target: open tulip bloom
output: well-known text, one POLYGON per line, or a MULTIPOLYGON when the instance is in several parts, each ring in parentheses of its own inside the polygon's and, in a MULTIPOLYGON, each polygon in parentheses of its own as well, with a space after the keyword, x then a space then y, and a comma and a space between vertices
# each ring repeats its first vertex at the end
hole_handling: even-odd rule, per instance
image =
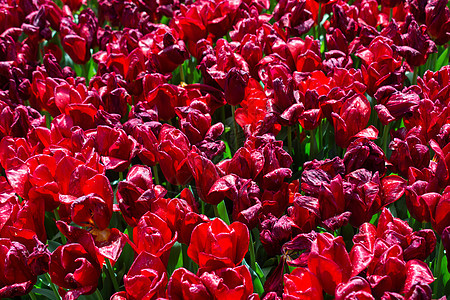
POLYGON ((213 299, 222 300, 349 299, 446 299, 450 294, 450 9, 449 0, 151 0, 0 0, 0 299, 100 300, 213 299))

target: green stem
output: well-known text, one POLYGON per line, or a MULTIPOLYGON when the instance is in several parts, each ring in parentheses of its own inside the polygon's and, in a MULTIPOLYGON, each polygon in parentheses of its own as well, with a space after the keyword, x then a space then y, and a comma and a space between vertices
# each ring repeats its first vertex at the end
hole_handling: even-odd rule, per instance
POLYGON ((159 185, 159 179, 158 170, 156 165, 155 165, 152 167, 154 179, 154 184, 159 185))
MULTIPOLYGON (((57 208, 53 210, 56 221, 60 220, 60 216, 59 215, 58 210, 57 208)), ((62 244, 67 244, 67 240, 63 233, 60 232, 62 244)))
POLYGON ((124 172, 119 172, 119 181, 123 181, 124 178, 123 173, 124 172))
POLYGON ((133 227, 132 227, 129 225, 127 225, 127 230, 129 239, 132 240, 133 240, 133 227))
POLYGON ((431 61, 430 66, 432 67, 432 71, 437 71, 436 68, 436 64, 438 53, 432 53, 431 56, 431 61))
POLYGON ((183 64, 185 63, 181 64, 179 67, 179 70, 181 82, 185 82, 185 78, 183 64))
POLYGON ((103 297, 98 289, 98 287, 95 292, 95 296, 96 294, 97 299, 102 300, 103 300, 103 297))
POLYGON ((234 134, 235 151, 239 150, 238 149, 238 139, 237 132, 238 132, 236 123, 235 118, 235 106, 231 106, 232 112, 232 118, 234 134))
POLYGON ((321 8, 322 4, 319 2, 318 14, 318 18, 317 33, 317 39, 320 40, 321 32, 321 8))
POLYGON ((318 150, 317 146, 316 133, 316 129, 315 129, 311 131, 310 142, 310 159, 316 158, 318 150))
POLYGON ((42 111, 45 117, 46 121, 46 125, 48 129, 51 129, 51 125, 52 119, 51 114, 47 111, 44 110, 42 111))
POLYGON ((318 150, 321 151, 323 147, 322 143, 323 137, 323 132, 322 121, 321 119, 318 127, 318 150))
POLYGON ((391 22, 391 21, 393 17, 393 8, 390 8, 389 22, 391 22))
POLYGON ((37 300, 37 299, 36 295, 32 292, 30 292, 29 295, 32 300, 37 300))
POLYGON ((46 274, 44 275, 46 279, 49 283, 56 297, 56 299, 60 300, 61 298, 61 297, 58 292, 58 290, 56 286, 51 280, 51 279, 48 273, 44 273, 46 274))
POLYGON ((288 146, 288 151, 291 156, 293 156, 292 145, 292 127, 290 126, 288 126, 287 130, 288 146))
POLYGON ((89 75, 90 63, 88 62, 86 63, 82 66, 83 77, 86 79, 86 85, 89 86, 89 75))
POLYGON ((417 65, 415 68, 414 66, 414 71, 412 81, 412 85, 416 85, 417 84, 417 80, 419 67, 417 65))
POLYGON ((255 253, 253 240, 252 233, 253 232, 249 231, 249 235, 250 241, 249 245, 250 259, 250 265, 253 270, 256 271, 256 264, 255 253))
POLYGON ((223 125, 224 125, 227 123, 225 122, 226 118, 225 106, 224 104, 221 108, 221 112, 220 110, 221 116, 221 120, 223 125))
POLYGON ((341 235, 341 227, 337 228, 339 229, 336 229, 334 233, 335 237, 337 237, 341 235))
POLYGON ((201 205, 201 214, 204 215, 205 215, 205 202, 201 200, 200 199, 201 205))
POLYGON ((437 296, 439 288, 441 282, 440 277, 441 270, 442 260, 444 253, 444 247, 442 241, 443 240, 440 240, 437 255, 437 262, 435 259, 434 271, 433 273, 436 278, 437 276, 437 278, 434 283, 433 289, 433 293, 436 297, 437 296))
POLYGON ((390 123, 386 125, 385 125, 383 129, 382 144, 383 150, 386 157, 387 157, 387 153, 388 147, 390 140, 389 135, 390 127, 390 123))
POLYGON ((113 268, 108 258, 105 258, 105 260, 107 267, 109 275, 113 284, 114 288, 116 292, 119 292, 120 290, 113 268))

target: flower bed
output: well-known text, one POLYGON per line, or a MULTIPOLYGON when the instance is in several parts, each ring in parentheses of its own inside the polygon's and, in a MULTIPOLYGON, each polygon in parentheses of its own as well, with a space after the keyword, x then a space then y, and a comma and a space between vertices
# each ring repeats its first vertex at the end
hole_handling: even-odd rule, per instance
POLYGON ((253 299, 445 299, 450 292, 450 68, 449 64, 450 16, 448 0, 402 1, 369 0, 343 1, 284 0, 180 1, 0 0, 0 298, 47 299, 253 299))

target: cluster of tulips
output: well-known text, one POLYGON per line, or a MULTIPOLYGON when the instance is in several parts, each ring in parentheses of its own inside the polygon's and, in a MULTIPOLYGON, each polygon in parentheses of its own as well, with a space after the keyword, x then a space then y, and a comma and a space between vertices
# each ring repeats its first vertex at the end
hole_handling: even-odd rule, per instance
POLYGON ((234 300, 323 299, 445 299, 450 293, 450 72, 449 59, 450 13, 448 0, 231 0, 0 0, 0 298, 148 300, 153 299, 230 299, 234 300))

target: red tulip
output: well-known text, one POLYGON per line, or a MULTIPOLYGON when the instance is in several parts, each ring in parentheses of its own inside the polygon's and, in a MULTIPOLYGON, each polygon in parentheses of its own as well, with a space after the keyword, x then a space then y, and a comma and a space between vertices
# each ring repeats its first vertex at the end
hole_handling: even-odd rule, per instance
POLYGON ((241 265, 241 266, 218 269, 209 272, 205 272, 200 275, 200 279, 212 296, 213 299, 220 299, 231 300, 235 299, 244 300, 249 299, 253 292, 253 286, 251 276, 249 271, 246 266, 241 265))
POLYGON ((199 277, 184 268, 176 269, 170 278, 168 286, 167 295, 169 300, 180 300, 189 298, 195 300, 204 300, 211 299, 211 295, 199 277))
POLYGON ((169 125, 163 125, 159 134, 158 159, 163 173, 166 178, 171 184, 182 185, 187 184, 191 179, 191 178, 188 161, 189 153, 191 146, 186 136, 179 130, 169 125))
POLYGON ((73 299, 85 294, 87 295, 94 293, 97 288, 98 280, 101 273, 101 268, 94 253, 89 252, 81 245, 76 243, 73 243, 60 246, 52 253, 51 257, 49 273, 53 283, 61 288, 68 289, 68 291, 64 292, 64 299, 73 299))
POLYGON ((159 297, 164 297, 166 294, 166 288, 168 281, 166 269, 159 258, 145 251, 140 253, 133 263, 128 272, 124 277, 124 282, 127 298, 132 299, 156 299, 159 297))
POLYGON ((329 233, 317 234, 317 240, 312 245, 311 251, 308 260, 308 267, 311 272, 315 274, 322 286, 325 292, 331 295, 334 294, 336 286, 343 282, 347 282, 350 278, 352 271, 352 264, 349 256, 345 248, 345 245, 342 237, 335 238, 329 233))
POLYGON ((284 288, 283 299, 295 300, 296 299, 311 299, 309 300, 318 299, 323 299, 322 286, 317 278, 314 273, 305 268, 298 267, 293 270, 290 274, 284 274, 284 288))
POLYGON ((239 222, 235 222, 228 226, 226 223, 219 218, 217 218, 209 222, 198 225, 192 232, 191 241, 187 252, 190 258, 199 265, 200 268, 215 269, 226 267, 234 267, 241 263, 248 250, 249 240, 249 233, 247 227, 243 224, 239 222))
POLYGON ((180 193, 179 197, 170 199, 160 198, 154 203, 154 208, 152 208, 156 215, 164 219, 172 230, 177 233, 178 237, 177 241, 184 244, 189 245, 193 229, 199 224, 208 222, 209 218, 204 215, 198 214, 197 203, 191 191, 187 187, 180 193))
POLYGON ((152 173, 149 167, 138 165, 134 165, 128 172, 126 180, 119 182, 117 190, 117 197, 118 205, 126 222, 131 226, 136 226, 139 220, 146 212, 150 211, 154 202, 159 198, 164 196, 167 191, 161 186, 153 184, 152 173))
POLYGON ((171 230, 166 222, 154 213, 148 212, 142 216, 137 225, 133 230, 133 239, 136 246, 136 251, 139 253, 145 252, 160 257, 162 262, 167 263, 169 258, 170 250, 177 239, 177 233, 171 230))
POLYGON ((352 278, 346 283, 342 283, 337 286, 335 294, 336 300, 348 300, 352 299, 367 300, 373 300, 375 299, 372 295, 370 286, 368 282, 363 278, 357 276, 352 278))

